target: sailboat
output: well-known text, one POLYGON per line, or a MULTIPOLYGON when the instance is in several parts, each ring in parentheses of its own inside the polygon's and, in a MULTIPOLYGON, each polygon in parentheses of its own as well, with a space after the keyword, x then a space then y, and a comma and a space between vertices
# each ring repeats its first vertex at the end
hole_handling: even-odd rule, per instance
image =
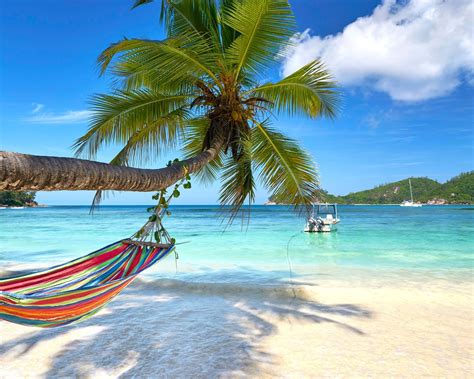
POLYGON ((420 207, 423 205, 419 203, 415 203, 413 199, 412 187, 411 183, 411 179, 408 179, 409 181, 410 192, 411 200, 406 200, 401 203, 400 206, 407 207, 420 207))

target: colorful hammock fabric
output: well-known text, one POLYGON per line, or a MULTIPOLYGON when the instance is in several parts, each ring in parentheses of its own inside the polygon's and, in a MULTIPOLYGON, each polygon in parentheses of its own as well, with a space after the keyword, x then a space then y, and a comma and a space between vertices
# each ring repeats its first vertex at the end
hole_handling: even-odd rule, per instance
POLYGON ((89 317, 96 313, 117 295, 135 279, 137 275, 171 253, 174 248, 174 244, 161 244, 139 242, 131 240, 122 240, 90 254, 62 265, 56 266, 41 272, 15 277, 0 280, 0 319, 20 324, 39 327, 53 327, 66 325, 89 317))

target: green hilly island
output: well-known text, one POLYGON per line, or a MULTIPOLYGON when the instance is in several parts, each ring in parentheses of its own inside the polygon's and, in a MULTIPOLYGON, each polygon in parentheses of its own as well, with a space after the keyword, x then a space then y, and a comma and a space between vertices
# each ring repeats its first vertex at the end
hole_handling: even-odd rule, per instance
MULTIPOLYGON (((463 173, 451 179, 444 183, 439 183, 438 181, 424 177, 412 177, 411 180, 414 198, 414 201, 431 204, 474 204, 474 171, 463 173)), ((380 185, 372 189, 352 193, 342 196, 337 196, 325 193, 322 201, 335 202, 342 204, 398 204, 405 200, 410 200, 410 192, 408 178, 400 181, 380 185)))
POLYGON ((16 207, 21 206, 34 207, 39 205, 35 200, 36 193, 32 191, 21 192, 9 191, 0 191, 0 207, 16 207))

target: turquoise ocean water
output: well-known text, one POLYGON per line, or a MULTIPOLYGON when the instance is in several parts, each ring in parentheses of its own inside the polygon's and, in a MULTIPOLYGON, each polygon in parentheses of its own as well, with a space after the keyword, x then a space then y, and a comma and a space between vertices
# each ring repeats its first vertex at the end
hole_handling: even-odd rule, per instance
MULTIPOLYGON (((174 206, 170 217, 166 218, 165 225, 178 242, 178 275, 173 257, 158 268, 154 268, 150 275, 226 281, 264 281, 289 278, 289 261, 295 276, 308 277, 338 272, 343 276, 352 270, 365 270, 372 273, 395 272, 413 272, 441 276, 452 275, 467 278, 472 275, 474 252, 474 206, 425 206, 421 208, 404 208, 397 206, 339 206, 341 222, 337 232, 322 234, 310 234, 302 232, 305 220, 283 206, 252 206, 250 224, 237 220, 227 230, 219 215, 219 208, 215 206, 174 206)), ((40 265, 60 263, 77 257, 129 236, 147 220, 146 206, 103 206, 94 215, 90 215, 88 206, 52 206, 45 208, 7 209, 0 210, 0 268, 8 268, 20 264, 40 265)))

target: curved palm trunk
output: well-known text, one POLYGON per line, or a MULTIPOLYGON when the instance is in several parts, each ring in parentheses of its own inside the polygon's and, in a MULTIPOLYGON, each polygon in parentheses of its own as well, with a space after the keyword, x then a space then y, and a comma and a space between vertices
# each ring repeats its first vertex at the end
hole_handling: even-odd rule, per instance
POLYGON ((31 190, 102 190, 135 191, 143 192, 160 190, 168 187, 184 177, 186 173, 184 167, 191 173, 196 172, 216 157, 223 144, 219 143, 193 157, 168 167, 159 169, 141 169, 114 165, 81 159, 30 155, 10 152, 0 151, 0 190, 22 191, 31 190))

